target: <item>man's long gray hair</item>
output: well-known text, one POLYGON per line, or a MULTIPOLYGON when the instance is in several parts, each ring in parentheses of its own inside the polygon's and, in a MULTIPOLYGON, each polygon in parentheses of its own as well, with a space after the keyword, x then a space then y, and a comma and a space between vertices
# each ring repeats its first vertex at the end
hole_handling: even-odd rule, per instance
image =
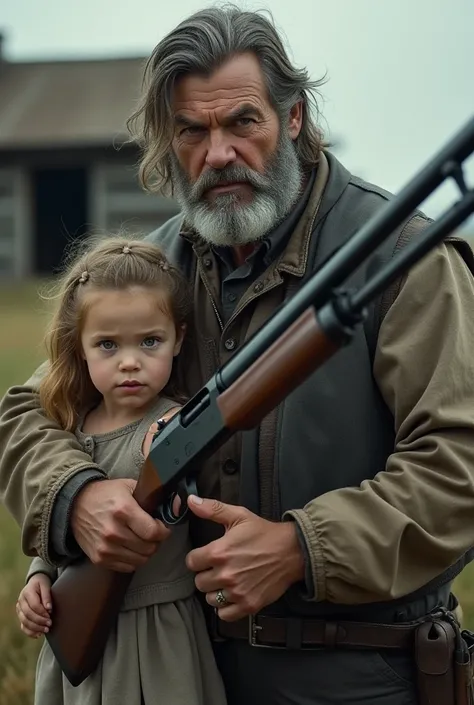
POLYGON ((253 52, 259 60, 266 83, 269 101, 281 120, 286 120, 293 105, 301 99, 303 103, 303 118, 301 131, 294 143, 302 169, 315 163, 322 145, 322 133, 311 115, 311 103, 319 116, 318 104, 315 97, 324 80, 311 81, 306 70, 294 68, 273 23, 258 12, 244 11, 233 5, 226 5, 221 8, 213 7, 199 11, 187 18, 159 42, 145 66, 143 97, 136 110, 130 117, 127 124, 132 137, 142 148, 142 156, 139 168, 139 182, 145 190, 172 195, 171 163, 169 155, 173 134, 172 94, 177 81, 184 75, 199 74, 208 76, 232 56, 246 52, 253 52))

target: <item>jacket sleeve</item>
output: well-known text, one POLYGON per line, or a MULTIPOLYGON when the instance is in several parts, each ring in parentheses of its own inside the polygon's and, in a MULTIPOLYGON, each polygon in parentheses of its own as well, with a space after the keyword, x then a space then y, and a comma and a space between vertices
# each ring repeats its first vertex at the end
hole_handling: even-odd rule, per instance
POLYGON ((26 583, 36 574, 41 573, 47 575, 50 579, 52 584, 55 581, 58 575, 58 570, 54 567, 49 564, 39 557, 34 557, 30 564, 26 575, 25 582, 26 583))
POLYGON ((382 322, 374 363, 374 377, 393 416, 396 435, 394 451, 376 476, 357 487, 349 487, 329 492, 313 500, 302 509, 288 512, 283 518, 296 521, 307 552, 311 581, 307 580, 308 598, 348 604, 392 600, 415 591, 444 572, 474 546, 474 524, 472 520, 474 501, 474 277, 453 243, 443 243, 424 258, 405 276, 396 299, 382 322))
POLYGON ((60 564, 64 558, 77 553, 78 545, 71 545, 71 538, 68 532, 68 522, 71 504, 75 496, 85 483, 94 479, 102 479, 106 476, 84 451, 73 433, 67 432, 44 414, 39 406, 37 390, 39 382, 47 367, 45 362, 23 386, 14 386, 8 390, 0 405, 0 499, 22 529, 21 539, 23 552, 29 556, 39 556, 49 563, 60 564), (50 537, 50 525, 53 517, 51 531, 55 534, 50 537))

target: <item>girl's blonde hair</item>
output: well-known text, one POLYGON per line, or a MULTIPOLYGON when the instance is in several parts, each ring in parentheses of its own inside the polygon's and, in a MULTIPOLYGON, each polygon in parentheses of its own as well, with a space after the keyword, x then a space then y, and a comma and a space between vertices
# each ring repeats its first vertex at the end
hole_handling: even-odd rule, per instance
POLYGON ((133 286, 138 286, 155 289, 164 294, 163 302, 177 329, 186 326, 186 334, 181 353, 174 359, 171 376, 163 394, 180 402, 184 401, 181 387, 183 360, 190 336, 192 300, 188 282, 178 269, 170 264, 159 247, 140 239, 129 239, 123 234, 102 239, 90 238, 80 244, 81 252, 72 252, 67 259, 65 268, 56 286, 58 305, 47 331, 45 340, 49 361, 49 369, 39 388, 40 403, 46 414, 67 430, 74 430, 81 413, 87 406, 100 399, 99 393, 92 384, 82 353, 80 337, 85 315, 84 294, 91 289, 123 290, 133 286))

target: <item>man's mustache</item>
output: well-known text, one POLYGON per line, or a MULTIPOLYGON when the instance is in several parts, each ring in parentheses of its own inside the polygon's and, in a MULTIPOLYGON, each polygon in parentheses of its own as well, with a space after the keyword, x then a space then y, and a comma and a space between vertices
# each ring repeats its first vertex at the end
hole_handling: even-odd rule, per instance
POLYGON ((240 182, 245 182, 249 184, 257 190, 264 190, 268 188, 269 180, 264 176, 246 167, 233 165, 220 170, 210 168, 203 173, 191 188, 190 196, 192 201, 197 202, 201 200, 206 191, 212 188, 224 185, 240 182))

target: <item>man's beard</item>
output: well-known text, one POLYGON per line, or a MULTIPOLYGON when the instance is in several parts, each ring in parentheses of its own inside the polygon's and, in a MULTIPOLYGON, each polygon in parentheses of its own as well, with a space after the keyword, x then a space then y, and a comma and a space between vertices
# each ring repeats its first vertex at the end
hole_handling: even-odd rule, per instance
POLYGON ((259 241, 287 216, 299 196, 302 182, 302 171, 294 144, 290 137, 286 134, 280 134, 279 141, 274 153, 268 163, 263 174, 241 165, 230 165, 221 170, 208 168, 193 185, 173 153, 170 157, 170 164, 174 194, 184 213, 186 224, 194 228, 203 239, 214 245, 236 246, 259 241), (222 193, 211 202, 202 196, 208 189, 228 182, 247 182, 252 188, 253 194, 251 203, 243 203, 237 193, 222 193))

